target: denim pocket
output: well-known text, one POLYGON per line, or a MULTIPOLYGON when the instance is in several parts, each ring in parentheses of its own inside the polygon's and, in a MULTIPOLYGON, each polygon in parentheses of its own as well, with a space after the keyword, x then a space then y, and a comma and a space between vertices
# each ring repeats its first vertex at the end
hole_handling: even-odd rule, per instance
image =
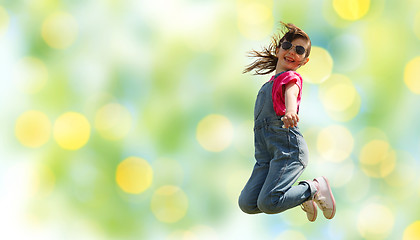
POLYGON ((289 132, 289 129, 287 128, 283 128, 281 123, 277 123, 279 124, 270 124, 268 127, 268 131, 272 133, 282 133, 284 134, 289 132))

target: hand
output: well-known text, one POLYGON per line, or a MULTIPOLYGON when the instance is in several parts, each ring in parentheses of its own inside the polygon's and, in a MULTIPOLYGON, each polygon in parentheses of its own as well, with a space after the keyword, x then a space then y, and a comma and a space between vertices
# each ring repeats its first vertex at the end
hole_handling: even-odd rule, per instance
POLYGON ((283 128, 296 127, 299 121, 299 118, 297 114, 292 112, 286 112, 286 113, 282 119, 281 119, 283 122, 284 123, 283 128))

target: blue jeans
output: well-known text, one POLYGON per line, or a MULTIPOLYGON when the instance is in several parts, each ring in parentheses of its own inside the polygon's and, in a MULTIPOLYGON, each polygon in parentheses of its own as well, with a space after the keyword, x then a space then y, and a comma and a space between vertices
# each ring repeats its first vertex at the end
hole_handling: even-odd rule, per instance
POLYGON ((297 180, 308 164, 308 149, 304 139, 297 127, 284 129, 280 120, 261 122, 254 127, 255 140, 255 154, 256 162, 251 176, 241 193, 239 200, 239 205, 242 211, 251 214, 259 213, 263 212, 269 214, 279 213, 299 205, 309 199, 311 199, 316 192, 316 188, 312 183, 304 181, 295 186, 292 186, 297 180))

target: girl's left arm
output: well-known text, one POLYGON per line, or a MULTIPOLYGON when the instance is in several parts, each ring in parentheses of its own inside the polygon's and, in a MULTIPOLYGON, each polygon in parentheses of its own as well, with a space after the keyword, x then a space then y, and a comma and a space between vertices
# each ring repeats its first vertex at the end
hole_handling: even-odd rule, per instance
POLYGON ((285 102, 286 110, 285 115, 283 118, 284 127, 287 128, 292 127, 296 127, 298 122, 299 122, 299 118, 297 112, 297 101, 298 95, 300 90, 298 86, 295 82, 290 82, 286 85, 285 90, 285 102))

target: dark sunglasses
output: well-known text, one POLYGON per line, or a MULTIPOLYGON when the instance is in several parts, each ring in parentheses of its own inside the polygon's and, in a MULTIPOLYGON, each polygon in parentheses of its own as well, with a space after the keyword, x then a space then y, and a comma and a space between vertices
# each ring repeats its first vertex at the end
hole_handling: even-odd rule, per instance
POLYGON ((306 51, 304 47, 299 45, 294 45, 291 43, 286 41, 281 43, 281 47, 285 50, 289 50, 290 49, 294 46, 295 46, 295 52, 299 55, 303 55, 306 51))

